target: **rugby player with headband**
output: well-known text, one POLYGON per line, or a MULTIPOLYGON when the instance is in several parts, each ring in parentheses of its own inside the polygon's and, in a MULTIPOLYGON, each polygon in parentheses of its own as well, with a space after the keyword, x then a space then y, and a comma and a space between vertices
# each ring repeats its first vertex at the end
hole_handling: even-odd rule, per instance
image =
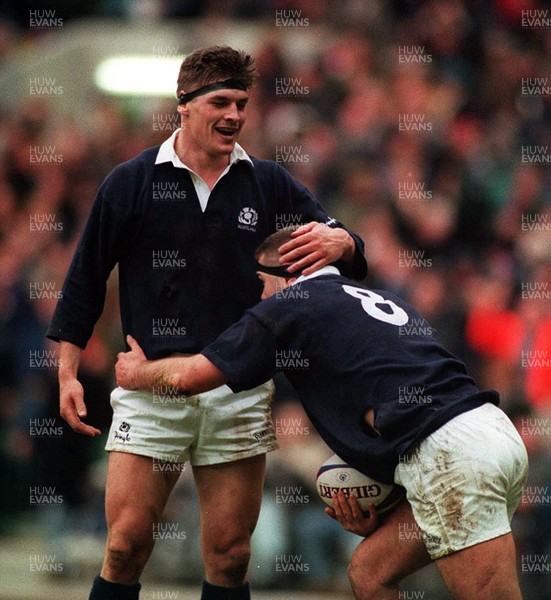
MULTIPOLYGON (((60 342, 60 413, 77 433, 93 436, 101 432, 86 420, 87 410, 77 375, 81 349, 85 348, 103 308, 108 274, 118 264, 122 333, 137 336, 148 359, 198 353, 260 300, 261 288, 252 254, 260 242, 277 228, 283 214, 303 224, 281 250, 280 263, 307 272, 336 261, 350 277, 362 279, 367 271, 361 239, 329 216, 309 191, 276 162, 252 157, 236 142, 246 120, 246 107, 257 73, 252 56, 231 48, 214 46, 191 53, 181 64, 176 90, 181 127, 159 146, 148 149, 112 170, 100 187, 71 264, 47 336, 60 342)), ((107 541, 101 573, 94 580, 90 600, 138 599, 140 590, 140 576, 154 546, 153 533, 180 472, 179 468, 154 469, 155 462, 191 463, 201 516, 201 545, 205 568, 201 600, 248 600, 251 594, 246 580, 252 535, 261 505, 266 453, 278 447, 269 412, 274 382, 264 380, 252 389, 235 394, 225 385, 201 395, 195 403, 162 403, 153 391, 132 391, 116 388, 111 395, 113 419, 106 443, 109 459, 106 492, 107 541)))
POLYGON ((208 84, 188 93, 181 93, 179 99, 179 104, 185 104, 197 97, 214 91, 225 89, 235 89, 245 91, 247 90, 246 84, 241 81, 234 79, 229 79, 222 81, 208 84))
POLYGON ((365 537, 354 553, 348 573, 357 600, 396 600, 402 597, 398 584, 404 577, 434 561, 453 597, 459 600, 521 600, 510 521, 522 495, 528 467, 526 448, 512 423, 498 407, 499 397, 494 390, 479 390, 462 362, 442 347, 425 319, 414 309, 390 291, 369 289, 341 275, 334 264, 297 277, 278 266, 278 248, 292 239, 293 231, 283 229, 268 237, 257 251, 257 272, 264 285, 263 302, 248 310, 243 317, 197 355, 148 362, 136 340, 129 337, 132 352, 120 354, 115 371, 119 386, 146 389, 162 385, 174 386, 190 396, 224 383, 237 392, 257 385, 280 371, 290 379, 312 423, 329 447, 351 466, 380 482, 401 484, 407 491, 407 498, 379 521, 373 505, 365 516, 353 495, 347 500, 342 492, 333 497, 334 507, 325 510, 346 529, 365 537), (282 366, 276 356, 283 351, 304 358, 308 366, 282 366), (410 323, 423 323, 423 328, 416 332, 410 323), (300 286, 300 294, 293 294, 293 287, 300 286), (406 538, 400 534, 404 531, 412 533, 406 538))

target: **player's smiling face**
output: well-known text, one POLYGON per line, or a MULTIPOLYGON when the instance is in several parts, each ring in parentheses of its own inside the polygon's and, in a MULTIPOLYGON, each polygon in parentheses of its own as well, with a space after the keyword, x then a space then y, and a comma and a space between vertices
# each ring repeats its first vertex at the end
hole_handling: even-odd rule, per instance
POLYGON ((230 155, 233 150, 239 134, 246 120, 245 111, 248 100, 248 93, 241 90, 223 89, 199 96, 181 107, 187 149, 193 152, 203 152, 210 156, 230 155))

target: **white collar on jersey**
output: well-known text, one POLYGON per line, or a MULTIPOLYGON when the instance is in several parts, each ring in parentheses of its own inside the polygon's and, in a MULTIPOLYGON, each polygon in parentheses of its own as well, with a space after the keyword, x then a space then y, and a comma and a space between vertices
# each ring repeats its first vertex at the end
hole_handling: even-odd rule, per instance
POLYGON ((305 281, 309 279, 324 275, 340 275, 339 269, 331 265, 323 267, 310 274, 305 276, 303 275, 299 276, 296 280, 292 285, 305 281))
MULTIPOLYGON (((154 164, 159 164, 167 162, 171 162, 176 168, 184 168, 191 171, 189 167, 182 162, 176 153, 174 146, 176 138, 180 131, 180 129, 176 129, 170 137, 161 144, 154 164)), ((232 152, 230 155, 230 161, 229 166, 241 160, 248 160, 253 166, 253 162, 245 150, 237 143, 236 143, 232 152)))

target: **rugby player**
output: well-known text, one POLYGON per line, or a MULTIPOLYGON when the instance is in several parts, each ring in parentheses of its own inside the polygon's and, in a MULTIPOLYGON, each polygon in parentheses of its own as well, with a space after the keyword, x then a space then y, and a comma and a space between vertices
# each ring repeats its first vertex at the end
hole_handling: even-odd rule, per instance
POLYGON ((191 396, 226 382, 235 392, 251 388, 282 370, 292 383, 310 419, 329 447, 350 465, 381 482, 399 484, 407 490, 407 497, 379 524, 374 507, 364 516, 353 496, 348 502, 341 493, 333 497, 335 509, 326 510, 347 529, 365 537, 353 555, 348 576, 357 599, 399 599, 399 580, 434 560, 454 598, 465 600, 517 600, 521 599, 510 521, 519 502, 527 473, 527 452, 514 426, 498 407, 499 397, 494 390, 479 391, 461 361, 440 346, 429 323, 414 309, 391 292, 368 289, 340 275, 336 266, 325 266, 308 275, 290 277, 278 263, 278 247, 291 239, 292 231, 282 230, 270 236, 257 250, 258 274, 264 285, 263 301, 245 313, 244 317, 195 356, 148 362, 135 339, 128 339, 133 351, 119 354, 116 370, 118 384, 129 389, 146 389, 162 384, 174 386, 191 396), (295 361, 277 359, 293 355, 295 361))
MULTIPOLYGON (((182 63, 176 85, 181 128, 160 146, 151 148, 113 170, 100 187, 71 264, 47 336, 60 342, 60 413, 75 431, 95 437, 101 431, 85 421, 87 411, 77 374, 81 350, 85 346, 103 309, 107 277, 118 264, 122 332, 135 334, 149 359, 198 352, 260 300, 261 286, 255 273, 254 248, 286 218, 304 224, 281 250, 281 263, 308 271, 338 260, 350 277, 364 278, 366 271, 362 240, 328 215, 310 193, 277 163, 250 157, 236 141, 246 121, 247 94, 257 76, 252 56, 227 47, 210 47, 193 52, 182 63)), ((197 489, 201 520, 201 543, 205 567, 202 600, 246 600, 251 597, 246 579, 250 550, 250 539, 259 515, 266 453, 277 446, 269 412, 273 383, 264 379, 251 389, 234 395, 226 385, 198 397, 194 405, 162 404, 154 393, 115 389, 112 394, 113 419, 107 441, 109 461, 106 491, 107 544, 101 573, 94 581, 90 599, 138 599, 140 587, 139 578, 153 548, 153 525, 158 522, 180 472, 176 469, 154 469, 155 460, 178 464, 190 460, 197 489)))

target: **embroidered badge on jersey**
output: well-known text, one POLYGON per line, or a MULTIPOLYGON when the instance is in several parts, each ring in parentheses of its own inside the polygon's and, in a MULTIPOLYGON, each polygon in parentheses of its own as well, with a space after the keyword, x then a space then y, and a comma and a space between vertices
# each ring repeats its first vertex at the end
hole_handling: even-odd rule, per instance
POLYGON ((238 229, 244 229, 250 231, 256 231, 256 227, 255 227, 258 222, 258 215, 257 211, 253 208, 249 207, 243 207, 238 216, 238 229))

